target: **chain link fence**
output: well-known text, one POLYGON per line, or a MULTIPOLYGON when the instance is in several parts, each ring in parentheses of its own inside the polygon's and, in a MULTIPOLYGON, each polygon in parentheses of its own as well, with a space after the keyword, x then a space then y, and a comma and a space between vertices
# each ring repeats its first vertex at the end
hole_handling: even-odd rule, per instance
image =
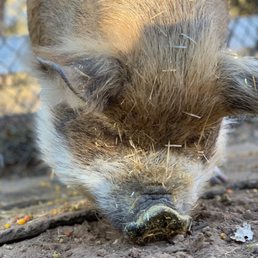
MULTIPOLYGON (((0 178, 5 172, 14 176, 13 169, 18 173, 26 172, 36 165, 37 171, 33 170, 33 173, 40 171, 38 155, 33 143, 33 115, 37 110, 39 106, 38 93, 39 95, 39 87, 36 81, 31 78, 28 74, 24 60, 26 60, 26 52, 28 48, 28 35, 26 23, 26 0, 0 0, 0 178), (12 172, 9 171, 12 167, 12 172)), ((232 19, 229 26, 230 31, 228 44, 230 48, 244 55, 258 56, 258 9, 257 0, 231 0, 231 11, 232 19)))
POLYGON ((0 177, 6 175, 11 176, 20 175, 29 171, 36 173, 40 170, 41 163, 38 157, 37 149, 34 144, 33 125, 33 115, 37 110, 39 106, 39 101, 38 97, 39 91, 39 87, 36 82, 29 75, 24 60, 26 60, 26 53, 28 49, 28 35, 26 17, 26 0, 0 0, 0 177))
POLYGON ((234 50, 238 52, 242 55, 245 55, 254 56, 258 57, 258 15, 252 15, 250 16, 245 16, 241 17, 241 16, 237 17, 231 21, 229 26, 230 30, 228 44, 229 47, 234 50))

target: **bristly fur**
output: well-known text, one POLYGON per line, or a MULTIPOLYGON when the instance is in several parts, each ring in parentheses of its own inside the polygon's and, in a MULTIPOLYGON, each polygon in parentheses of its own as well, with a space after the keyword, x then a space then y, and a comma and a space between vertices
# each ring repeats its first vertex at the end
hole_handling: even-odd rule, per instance
POLYGON ((225 133, 223 117, 234 114, 257 114, 258 106, 257 84, 258 80, 258 62, 254 59, 237 57, 226 49, 228 14, 226 1, 222 0, 95 0, 28 0, 28 19, 31 41, 34 53, 38 61, 35 68, 42 85, 42 108, 38 120, 39 144, 46 160, 67 183, 83 186, 89 195, 117 227, 121 228, 122 224, 130 222, 131 208, 142 193, 154 187, 162 187, 171 194, 176 208, 182 213, 189 213, 201 193, 206 182, 210 178, 212 170, 224 156, 223 152, 225 133))

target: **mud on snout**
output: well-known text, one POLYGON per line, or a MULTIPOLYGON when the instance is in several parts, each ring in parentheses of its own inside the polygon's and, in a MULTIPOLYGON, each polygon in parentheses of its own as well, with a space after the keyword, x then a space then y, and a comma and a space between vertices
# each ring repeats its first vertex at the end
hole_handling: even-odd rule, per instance
POLYGON ((153 187, 150 189, 146 189, 145 191, 135 192, 131 198, 121 198, 121 195, 115 195, 117 196, 116 200, 113 199, 117 208, 107 215, 112 225, 114 226, 124 233, 125 237, 137 244, 144 244, 151 242, 170 239, 172 237, 178 234, 185 234, 190 231, 191 223, 191 217, 181 213, 183 212, 178 211, 174 204, 173 205, 172 195, 164 189, 160 187, 153 187))
POLYGON ((134 242, 140 244, 156 241, 169 239, 178 234, 185 234, 190 230, 191 224, 191 218, 189 215, 199 195, 197 190, 206 182, 206 174, 201 164, 178 156, 175 154, 169 158, 169 163, 164 159, 165 155, 160 155, 158 159, 153 159, 148 164, 148 159, 144 159, 140 164, 140 169, 134 168, 128 172, 124 168, 125 173, 116 175, 112 174, 112 178, 109 189, 105 194, 102 194, 98 200, 100 210, 104 213, 114 227, 123 232, 125 236, 134 242))
POLYGON ((180 214, 174 209, 167 206, 163 204, 156 204, 144 211, 132 222, 127 225, 124 230, 125 234, 134 242, 141 244, 149 242, 168 239, 171 237, 181 233, 185 233, 190 230, 191 223, 191 219, 189 216, 180 214))

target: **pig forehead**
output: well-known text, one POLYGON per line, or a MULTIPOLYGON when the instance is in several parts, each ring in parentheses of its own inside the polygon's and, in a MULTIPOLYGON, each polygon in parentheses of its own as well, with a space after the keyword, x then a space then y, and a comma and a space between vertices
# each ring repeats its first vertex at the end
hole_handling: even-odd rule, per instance
MULTIPOLYGON (((76 112, 72 109, 65 105, 58 105, 53 111, 55 118, 55 126, 57 131, 69 144, 77 155, 82 157, 86 160, 90 161, 97 156, 101 157, 106 156, 106 157, 115 156, 128 155, 137 152, 138 148, 149 151, 154 149, 167 151, 171 146, 171 151, 183 153, 187 155, 192 152, 190 147, 194 147, 194 153, 196 153, 196 147, 194 143, 198 143, 203 127, 195 128, 183 123, 167 125, 163 128, 158 127, 162 125, 152 127, 148 127, 145 121, 142 122, 140 127, 128 121, 123 125, 112 117, 101 114, 94 113, 88 114, 83 111, 76 112), (187 145, 189 149, 183 148, 186 140, 188 141, 187 145)), ((209 131, 209 135, 203 135, 204 139, 199 144, 205 144, 206 152, 212 153, 219 131, 220 123, 219 123, 209 131)), ((197 119, 185 113, 186 118, 190 119, 190 124, 192 124, 191 119, 197 119)))
POLYGON ((70 130, 74 132, 78 131, 79 132, 88 131, 89 136, 92 135, 103 135, 103 133, 112 136, 119 134, 119 129, 124 130, 131 129, 131 133, 142 132, 148 133, 148 126, 152 126, 154 131, 158 131, 171 130, 172 135, 181 132, 190 135, 197 135, 205 129, 213 129, 220 126, 221 120, 216 114, 216 110, 209 113, 209 116, 202 117, 200 113, 196 112, 187 112, 187 109, 171 112, 171 110, 163 110, 160 103, 160 111, 152 114, 146 115, 147 111, 142 109, 141 112, 137 113, 139 107, 132 108, 131 111, 125 111, 121 105, 114 105, 106 111, 91 112, 87 113, 87 106, 86 106, 76 110, 63 103, 55 106, 52 110, 55 125, 58 132, 65 132, 65 130, 70 130))
MULTIPOLYGON (((124 94, 116 100, 118 104, 110 109, 105 111, 108 116, 116 121, 123 120, 124 124, 131 125, 133 129, 138 128, 143 131, 149 131, 154 130, 161 133, 166 134, 172 130, 175 132, 193 130, 198 132, 208 118, 214 122, 224 116, 225 111, 223 104, 223 85, 220 85, 218 79, 220 75, 219 61, 224 42, 217 34, 217 27, 211 22, 211 28, 203 26, 201 19, 190 25, 185 26, 180 24, 169 26, 152 26, 141 33, 141 36, 131 49, 121 57, 122 63, 125 63, 128 71, 129 79, 127 84, 120 90, 124 94)), ((156 134, 151 133, 152 137, 156 134)))
POLYGON ((215 89, 211 88, 190 90, 184 85, 181 87, 171 87, 170 82, 167 78, 160 81, 161 86, 157 82, 145 86, 139 84, 126 92, 124 97, 115 105, 111 106, 104 111, 105 116, 112 122, 115 122, 118 127, 137 142, 140 139, 146 139, 146 141, 167 144, 168 141, 182 144, 184 140, 191 137, 192 142, 194 137, 198 137, 202 134, 218 132, 224 114, 224 110, 223 106, 220 102, 220 94, 217 94, 215 89), (164 83, 168 85, 168 88, 164 87, 164 83))
POLYGON ((180 1, 168 0, 164 1, 144 0, 134 0, 112 1, 106 0, 101 2, 99 6, 101 10, 100 22, 100 27, 110 41, 119 49, 123 51, 130 51, 140 40, 144 33, 147 38, 151 35, 152 39, 155 34, 167 36, 168 37, 170 33, 168 29, 169 26, 174 26, 174 31, 179 32, 184 28, 184 32, 200 34, 200 31, 195 31, 202 27, 197 21, 203 22, 212 26, 212 33, 221 38, 225 37, 228 15, 228 11, 226 7, 226 1, 224 0, 215 1, 211 0, 189 1, 188 0, 180 1), (216 23, 211 24, 213 19, 216 23))

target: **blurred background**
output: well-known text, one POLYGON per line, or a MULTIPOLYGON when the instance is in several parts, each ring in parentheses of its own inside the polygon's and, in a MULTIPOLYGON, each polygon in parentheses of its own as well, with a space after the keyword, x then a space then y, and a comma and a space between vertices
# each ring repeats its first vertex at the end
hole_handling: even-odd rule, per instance
MULTIPOLYGON (((22 60, 26 60, 26 51, 28 48, 28 33, 26 23, 26 0, 0 0, 0 178, 14 178, 22 176, 39 176, 50 171, 47 166, 42 163, 39 158, 37 148, 35 148, 33 130, 33 117, 39 106, 39 102, 38 98, 39 92, 39 88, 37 82, 29 76, 28 69, 22 60)), ((229 47, 243 55, 247 55, 258 56, 258 5, 257 0, 231 0, 231 16, 229 41, 228 42, 229 47)))
MULTIPOLYGON (((28 34, 26 20, 26 0, 0 0, 0 178, 5 177, 9 177, 20 176, 24 174, 40 174, 42 164, 38 158, 38 154, 34 144, 33 127, 32 123, 33 115, 37 110, 39 106, 38 96, 39 92, 39 88, 36 82, 31 78, 27 72, 27 68, 23 61, 26 59, 26 51, 28 48, 28 34)), ((48 168, 44 167, 45 172, 48 168)))

